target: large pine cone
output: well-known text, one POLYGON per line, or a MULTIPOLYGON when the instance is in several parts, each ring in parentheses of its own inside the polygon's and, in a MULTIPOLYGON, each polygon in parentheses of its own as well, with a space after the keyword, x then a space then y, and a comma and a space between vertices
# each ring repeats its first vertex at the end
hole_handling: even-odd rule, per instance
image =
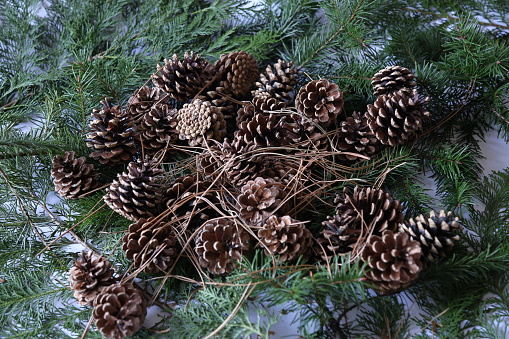
POLYGON ((403 89, 407 93, 411 94, 411 88, 416 87, 415 76, 408 68, 400 66, 387 66, 387 67, 379 71, 373 76, 371 84, 373 85, 374 95, 378 96, 380 95, 398 91, 403 89))
POLYGON ((355 154, 348 154, 341 153, 337 155, 339 160, 345 162, 350 162, 364 159, 354 155, 358 154, 370 157, 377 154, 381 147, 381 143, 375 136, 369 127, 365 115, 361 115, 355 112, 354 112, 352 117, 348 117, 346 121, 342 121, 340 130, 335 134, 338 139, 337 148, 341 151, 351 153, 355 154))
POLYGON ((271 215, 265 222, 262 228, 258 232, 258 236, 263 246, 266 255, 276 255, 280 261, 285 262, 291 261, 301 255, 306 254, 309 250, 312 243, 312 236, 310 232, 303 223, 288 216, 279 217, 275 215, 271 215))
POLYGON ((142 294, 137 288, 130 284, 124 283, 119 283, 110 286, 102 291, 97 297, 94 303, 93 318, 98 329, 106 338, 110 338, 121 339, 129 337, 139 330, 146 317, 147 311, 147 306, 146 301, 142 294))
POLYGON ((186 102, 190 100, 203 89, 207 86, 207 85, 214 77, 216 70, 214 66, 201 57, 192 53, 186 53, 181 61, 176 53, 171 60, 164 59, 166 65, 162 66, 158 65, 157 68, 159 74, 153 74, 152 79, 154 85, 162 89, 168 93, 175 99, 182 102, 186 102))
POLYGON ((252 181, 248 181, 245 185, 241 187, 241 193, 238 198, 239 212, 241 219, 249 225, 254 226, 262 225, 268 217, 272 215, 277 210, 278 215, 284 215, 290 207, 288 203, 282 204, 282 199, 284 199, 284 193, 282 184, 272 179, 265 179, 258 177, 252 181))
POLYGON ((94 300, 98 294, 107 287, 115 283, 117 279, 113 277, 114 271, 109 261, 104 256, 97 256, 90 252, 82 252, 79 256, 74 265, 70 270, 70 274, 69 279, 71 288, 74 292, 74 296, 81 305, 87 305, 92 306, 94 300))
MULTIPOLYGON (((295 75, 298 72, 293 67, 293 62, 288 63, 282 60, 278 60, 278 62, 272 65, 267 65, 265 72, 260 74, 258 83, 256 81, 256 86, 262 91, 269 93, 271 97, 287 103, 293 101, 294 94, 294 87, 297 81, 295 75)), ((256 90, 253 96, 256 96, 256 90)))
POLYGON ((117 164, 124 164, 132 161, 133 155, 137 152, 136 143, 136 133, 132 130, 133 123, 126 111, 120 109, 119 106, 114 105, 106 98, 100 102, 104 105, 100 110, 94 109, 92 115, 93 119, 90 122, 90 128, 93 130, 87 134, 85 140, 88 147, 95 151, 89 155, 96 159, 102 164, 107 164, 113 166, 117 164))
POLYGON ((131 97, 129 98, 126 110, 135 124, 138 124, 140 119, 146 114, 149 113, 154 106, 160 104, 166 105, 168 101, 168 95, 161 90, 160 88, 156 87, 143 86, 135 91, 131 97))
POLYGON ((156 168, 151 168, 149 163, 140 163, 130 162, 126 171, 117 175, 117 179, 112 182, 104 197, 104 201, 116 212, 130 220, 135 221, 143 217, 150 217, 158 214, 161 202, 161 186, 157 181, 157 177, 164 171, 156 168))
POLYGON ((220 218, 207 221, 203 224, 201 231, 197 234, 195 242, 196 246, 195 251, 198 256, 199 263, 203 268, 207 268, 212 274, 219 275, 224 275, 232 272, 235 268, 235 261, 242 261, 242 251, 249 249, 249 235, 230 218, 220 218))
POLYGON ((157 152, 178 142, 177 121, 177 110, 165 104, 157 104, 139 120, 139 124, 136 126, 140 134, 145 155, 155 155, 157 152))
POLYGON ((361 259, 368 264, 368 269, 365 274, 367 279, 382 293, 387 294, 399 291, 408 286, 418 275, 422 268, 421 259, 421 248, 419 242, 411 240, 408 234, 403 232, 395 233, 389 230, 385 230, 381 236, 375 235, 370 236, 366 245, 361 253, 361 259))
POLYGON ((434 211, 431 211, 429 217, 420 215, 413 219, 411 218, 400 225, 400 230, 409 234, 412 240, 418 241, 421 245, 423 260, 433 261, 441 257, 446 257, 448 251, 450 251, 454 245, 454 242, 459 240, 459 235, 456 233, 461 230, 458 217, 454 217, 450 211, 446 214, 444 210, 441 210, 438 217, 434 211))
POLYGON ((127 258, 133 260, 134 267, 139 268, 145 266, 142 272, 149 273, 157 273, 161 271, 165 272, 173 264, 173 260, 178 254, 176 247, 176 239, 172 232, 170 224, 163 221, 159 221, 152 217, 147 219, 141 218, 135 223, 130 225, 128 233, 123 238, 123 248, 127 258))
POLYGON ((232 95, 235 99, 240 99, 250 92, 250 90, 255 84, 259 76, 259 70, 255 58, 251 55, 243 51, 240 51, 227 54, 222 54, 215 64, 217 71, 219 81, 215 91, 228 95, 232 95))
POLYGON ((418 132, 422 129, 422 117, 431 114, 423 107, 429 100, 420 98, 416 90, 414 90, 411 95, 407 95, 403 90, 379 96, 373 105, 368 105, 368 110, 366 114, 369 127, 382 144, 392 146, 404 144, 408 141, 413 140, 418 132))
POLYGON ((344 101, 343 92, 340 91, 338 85, 331 83, 325 79, 313 80, 300 89, 295 100, 295 103, 297 110, 323 127, 327 127, 336 121, 336 119, 343 109, 344 101))
POLYGON ((94 168, 94 164, 85 164, 86 159, 85 157, 75 158, 76 155, 74 151, 66 151, 63 158, 60 154, 53 157, 53 167, 51 171, 55 188, 55 191, 63 197, 69 199, 74 199, 79 198, 99 185, 97 179, 98 173, 93 172, 94 168))
POLYGON ((183 108, 178 111, 177 119, 178 119, 177 129, 180 140, 188 140, 190 146, 206 145, 209 140, 223 141, 223 139, 226 135, 226 123, 223 115, 217 107, 213 105, 208 101, 204 101, 197 99, 191 103, 185 104, 183 108))

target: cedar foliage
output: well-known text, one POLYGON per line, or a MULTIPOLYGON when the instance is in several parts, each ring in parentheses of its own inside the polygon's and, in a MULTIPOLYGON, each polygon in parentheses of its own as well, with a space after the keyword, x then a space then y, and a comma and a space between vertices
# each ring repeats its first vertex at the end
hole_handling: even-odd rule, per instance
MULTIPOLYGON (((393 338, 449 338, 504 337, 509 309, 509 296, 506 289, 509 263, 509 169, 483 177, 479 143, 487 132, 495 128, 509 142, 509 110, 507 106, 509 83, 509 4, 505 1, 469 1, 263 0, 256 5, 240 0, 117 0, 113 1, 29 0, 8 0, 0 2, 0 227, 0 338, 31 338, 102 337, 94 328, 87 330, 91 309, 78 307, 67 282, 68 271, 76 257, 70 245, 83 244, 109 258, 119 272, 133 272, 119 244, 129 222, 107 208, 101 200, 105 189, 78 200, 49 204, 47 199, 54 196, 50 173, 52 156, 72 150, 81 156, 90 154, 84 141, 91 112, 105 96, 122 105, 154 73, 156 64, 176 53, 193 51, 212 61, 222 54, 242 49, 255 56, 261 69, 279 59, 292 60, 311 79, 328 78, 345 93, 345 110, 363 112, 374 101, 370 81, 374 73, 388 65, 402 65, 414 71, 420 93, 431 98, 428 108, 432 114, 424 123, 424 133, 414 145, 389 148, 367 162, 345 171, 337 163, 326 164, 325 180, 341 172, 344 179, 317 192, 329 197, 353 185, 382 185, 405 205, 407 215, 426 213, 432 208, 451 210, 463 220, 464 233, 451 256, 430 265, 411 288, 391 296, 377 295, 362 278, 364 265, 347 257, 333 258, 327 266, 316 266, 302 261, 284 266, 275 264, 258 249, 246 256, 240 268, 225 279, 193 276, 191 259, 182 258, 170 276, 137 275, 163 316, 154 327, 137 332, 134 338, 201 338, 213 333, 217 338, 271 337, 271 326, 282 318, 270 310, 277 305, 294 312, 300 333, 307 338, 347 338, 370 337, 393 338), (423 172, 436 182, 439 201, 431 197, 418 179, 423 172), (420 307, 418 316, 408 312, 414 303, 420 307)), ((187 172, 188 154, 176 153, 163 165, 175 178, 187 172)), ((325 200, 308 213, 323 221, 334 207, 325 200)), ((97 163, 103 184, 113 181, 116 172, 97 163)), ((321 227, 319 221, 309 224, 316 236, 321 227)), ((307 83, 305 76, 298 85, 307 83)))

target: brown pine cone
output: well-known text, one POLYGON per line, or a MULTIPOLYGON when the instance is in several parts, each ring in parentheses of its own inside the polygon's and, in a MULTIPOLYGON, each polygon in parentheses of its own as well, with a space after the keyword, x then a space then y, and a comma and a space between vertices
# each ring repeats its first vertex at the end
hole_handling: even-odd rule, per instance
POLYGON ((112 182, 103 198, 107 205, 116 212, 130 220, 135 221, 143 217, 149 217, 157 215, 161 206, 161 186, 158 182, 158 176, 163 173, 163 170, 150 167, 150 163, 145 162, 139 164, 132 162, 128 164, 127 172, 121 173, 117 175, 117 179, 112 182))
POLYGON ((396 92, 400 90, 404 90, 406 92, 411 95, 412 92, 412 88, 416 86, 415 75, 407 68, 400 66, 388 66, 383 69, 379 71, 373 76, 371 84, 373 85, 374 95, 377 96, 384 94, 387 94, 391 92, 396 92))
POLYGON ((242 99, 245 95, 249 93, 257 80, 259 75, 258 67, 255 58, 251 55, 243 51, 240 51, 227 54, 222 54, 215 64, 218 76, 218 83, 215 90, 226 95, 231 95, 237 99, 242 99))
POLYGON ((239 109, 237 112, 236 117, 236 124, 237 128, 240 128, 241 123, 246 121, 250 121, 256 113, 261 113, 262 111, 258 109, 258 107, 252 103, 245 101, 247 102, 243 102, 243 104, 239 109))
POLYGON ((176 239, 172 232, 170 224, 152 217, 147 219, 141 218, 135 223, 130 225, 128 233, 123 238, 123 244, 122 248, 128 259, 132 260, 135 268, 145 267, 142 272, 151 273, 165 272, 174 263, 174 259, 178 253, 176 247, 176 239))
POLYGON ((352 224, 353 219, 346 220, 343 216, 337 214, 326 218, 329 219, 321 223, 328 228, 321 232, 322 236, 316 240, 319 245, 316 248, 316 249, 321 258, 326 261, 332 257, 339 255, 344 255, 352 252, 353 248, 362 232, 362 227, 356 227, 359 225, 352 224))
POLYGON ((368 264, 368 269, 364 276, 372 283, 377 290, 384 294, 388 294, 399 291, 410 285, 413 280, 417 278, 422 268, 421 259, 421 248, 419 242, 411 240, 408 234, 403 232, 395 233, 389 230, 385 230, 381 236, 375 235, 371 235, 368 239, 367 243, 361 253, 361 260, 368 264))
POLYGON ((94 172, 94 164, 86 164, 86 157, 75 158, 76 155, 74 151, 66 151, 63 158, 60 154, 53 157, 53 167, 51 171, 51 175, 53 178, 53 182, 55 187, 55 191, 63 197, 69 199, 74 199, 79 198, 88 192, 94 189, 98 186, 98 181, 96 180, 98 173, 94 172))
POLYGON ((232 272, 235 268, 235 261, 242 261, 242 251, 249 249, 249 235, 243 228, 239 226, 230 218, 220 218, 207 221, 202 225, 201 231, 197 235, 195 241, 196 244, 195 251, 197 253, 200 266, 209 270, 212 274, 219 275, 224 275, 232 272))
POLYGON ((160 88, 156 87, 142 86, 141 88, 137 89, 129 99, 126 110, 129 115, 131 120, 136 124, 139 124, 139 120, 146 114, 150 112, 152 108, 156 105, 166 105, 168 101, 168 95, 161 90, 160 88))
POLYGON ((276 111, 284 109, 287 107, 287 103, 285 102, 272 97, 266 97, 258 95, 254 97, 253 97, 252 101, 258 111, 262 112, 265 111, 276 111))
POLYGON ((366 114, 369 127, 382 144, 392 146, 404 144, 408 141, 412 141, 422 128, 422 120, 423 116, 429 116, 430 113, 423 106, 428 102, 428 98, 424 99, 420 98, 417 91, 413 90, 412 95, 408 95, 403 90, 379 96, 373 105, 368 105, 368 110, 366 114))
POLYGON ((125 283, 119 283, 110 286, 103 290, 97 297, 94 303, 93 318, 98 330, 107 338, 123 339, 131 336, 139 330, 146 317, 147 311, 147 303, 141 292, 131 284, 125 283))
POLYGON ((341 151, 354 154, 347 154, 341 153, 336 156, 340 161, 347 162, 352 162, 365 159, 354 155, 358 154, 371 157, 377 154, 381 148, 381 143, 375 136, 369 127, 365 115, 354 112, 352 117, 349 117, 341 123, 341 129, 335 134, 338 139, 337 148, 341 151))
POLYGON ((132 130, 133 123, 125 110, 121 110, 118 106, 112 104, 107 97, 101 102, 103 106, 100 110, 94 109, 92 115, 93 119, 89 122, 91 130, 86 136, 85 140, 88 147, 94 150, 90 155, 102 164, 114 165, 127 163, 133 160, 133 156, 137 152, 136 141, 136 133, 132 130))
POLYGON ((343 111, 344 101, 343 92, 340 91, 338 85, 331 83, 325 79, 313 80, 300 89, 295 100, 295 103, 297 110, 320 125, 325 128, 334 123, 337 117, 343 111))
POLYGON ((184 107, 178 111, 177 120, 178 118, 177 129, 180 140, 187 140, 190 146, 206 145, 209 140, 213 140, 222 141, 226 135, 226 123, 223 115, 216 106, 214 106, 208 101, 204 101, 197 99, 188 104, 184 104, 184 107))
POLYGON ((297 72, 295 68, 293 68, 293 62, 288 63, 282 60, 278 60, 278 62, 272 65, 267 65, 265 72, 260 74, 258 83, 256 81, 256 86, 261 90, 269 93, 271 97, 286 103, 293 101, 294 95, 294 87, 297 81, 295 75, 297 72))
POLYGON ((283 185, 272 179, 265 179, 258 177, 253 181, 248 181, 241 189, 241 193, 238 198, 239 212, 241 219, 249 225, 254 226, 262 225, 268 217, 272 215, 276 209, 278 214, 283 214, 287 211, 289 207, 287 204, 281 205, 282 200, 284 197, 283 185))
POLYGON ((265 222, 262 228, 258 230, 258 236, 263 247, 266 255, 276 255, 281 262, 288 262, 294 260, 300 255, 305 255, 311 247, 312 241, 312 236, 309 230, 305 226, 303 222, 293 219, 288 215, 281 217, 272 214, 265 222))
POLYGON ((276 182, 280 182, 287 186, 297 184, 303 186, 305 185, 305 181, 306 175, 299 172, 301 165, 298 161, 273 159, 269 157, 264 157, 260 165, 259 176, 265 179, 272 179, 276 181, 276 182), (302 175, 298 177, 299 174, 302 175))
POLYGON ((140 119, 139 123, 136 127, 140 135, 145 155, 153 156, 159 151, 178 143, 179 137, 176 127, 177 127, 177 110, 165 104, 157 104, 140 119))
POLYGON ((216 72, 216 68, 200 56, 192 53, 184 53, 184 57, 181 61, 177 55, 173 55, 172 60, 164 59, 165 65, 163 66, 157 65, 158 72, 151 77, 154 85, 162 89, 175 99, 182 102, 186 102, 192 99, 213 80, 216 72))
POLYGON ((422 250, 422 260, 426 260, 431 262, 441 257, 446 257, 448 252, 453 248, 454 242, 459 240, 458 232, 462 229, 459 223, 459 218, 453 216, 450 211, 446 214, 444 210, 440 210, 438 217, 435 212, 431 210, 429 217, 420 215, 413 219, 412 218, 400 224, 400 230, 409 234, 410 238, 420 243, 422 250))
POLYGON ((114 272, 110 262, 104 257, 95 255, 91 252, 82 252, 78 257, 74 265, 70 270, 69 280, 71 289, 74 291, 74 296, 81 305, 87 305, 92 306, 95 299, 98 294, 107 287, 113 284, 117 281, 113 276, 114 272))

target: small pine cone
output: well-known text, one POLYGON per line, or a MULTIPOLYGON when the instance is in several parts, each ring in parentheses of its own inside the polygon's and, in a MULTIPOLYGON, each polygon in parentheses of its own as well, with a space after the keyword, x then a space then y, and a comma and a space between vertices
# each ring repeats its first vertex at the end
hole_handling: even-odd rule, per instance
POLYGON ((255 84, 260 74, 258 68, 255 58, 251 55, 243 51, 240 51, 227 54, 222 54, 215 64, 217 71, 219 81, 215 91, 228 95, 232 95, 235 99, 242 99, 245 95, 249 93, 251 89, 255 84))
POLYGON ((113 181, 107 190, 104 200, 108 206, 116 212, 130 220, 135 221, 143 217, 150 217, 158 214, 161 202, 161 196, 160 185, 157 181, 157 177, 164 171, 156 168, 151 168, 149 163, 143 163, 139 164, 132 162, 128 164, 127 172, 121 173, 117 175, 117 180, 113 181))
POLYGON ((257 113, 263 112, 257 108, 257 106, 252 103, 248 102, 243 102, 243 105, 241 106, 237 112, 236 120, 236 124, 237 128, 240 128, 241 124, 244 122, 250 121, 254 116, 257 113))
POLYGON ((169 223, 157 220, 152 217, 147 219, 141 217, 136 223, 130 224, 128 233, 123 238, 123 249, 128 259, 133 260, 134 267, 139 268, 145 266, 142 272, 149 273, 157 273, 161 271, 165 272, 174 263, 173 259, 177 256, 176 239, 172 233, 172 229, 169 223))
POLYGON ((276 111, 284 109, 287 107, 287 103, 285 102, 272 97, 270 97, 258 96, 260 95, 253 97, 252 101, 258 111, 262 112, 265 111, 276 111))
POLYGON ((94 189, 98 186, 98 181, 96 180, 98 173, 93 172, 94 168, 94 164, 85 164, 86 159, 85 157, 75 158, 76 155, 74 151, 66 151, 63 158, 60 154, 53 157, 53 167, 51 171, 51 175, 53 178, 53 182, 55 187, 55 191, 65 198, 70 199, 74 199, 79 198, 88 192, 94 189))
POLYGON ((416 87, 415 76, 408 68, 400 66, 389 66, 379 71, 373 76, 371 84, 373 85, 374 95, 377 96, 388 93, 403 90, 411 94, 411 88, 416 87))
POLYGON ((154 106, 160 104, 167 104, 167 94, 163 92, 160 88, 156 87, 143 86, 135 91, 131 97, 129 98, 126 110, 136 125, 138 122, 145 114, 149 113, 154 106))
POLYGON ((338 85, 331 83, 325 79, 313 80, 300 89, 295 100, 295 103, 297 110, 320 125, 325 128, 334 123, 337 117, 341 112, 343 110, 344 102, 343 92, 340 91, 338 85))
POLYGON ((214 194, 211 181, 207 179, 203 180, 198 173, 181 176, 170 184, 164 194, 164 198, 168 212, 171 217, 181 219, 181 224, 186 224, 188 229, 193 230, 205 221, 215 216, 215 211, 204 199, 215 204, 214 194))
POLYGON ((258 230, 258 236, 263 246, 266 255, 274 255, 279 256, 279 260, 283 262, 288 262, 296 259, 299 255, 303 255, 307 254, 311 247, 312 241, 312 236, 310 232, 303 223, 288 216, 279 217, 275 215, 271 215, 265 222, 262 228, 258 230))
POLYGON ((302 169, 301 168, 301 164, 296 161, 293 161, 289 159, 281 160, 277 160, 267 157, 265 157, 260 165, 259 176, 265 179, 272 179, 278 182, 280 182, 286 185, 293 185, 297 183, 301 186, 305 184, 305 180, 306 176, 298 170, 302 169), (297 177, 300 173, 301 177, 297 177))
POLYGON ((165 66, 157 65, 158 74, 153 74, 152 79, 154 85, 162 89, 175 99, 182 102, 186 102, 190 100, 204 88, 214 78, 216 70, 214 66, 201 57, 192 53, 184 53, 184 57, 181 61, 177 55, 173 55, 172 60, 165 59, 165 66))
POLYGON ((102 291, 97 297, 94 303, 94 309, 92 315, 95 323, 99 331, 107 338, 121 339, 129 337, 139 330, 146 317, 147 311, 147 303, 141 292, 131 284, 125 283, 119 283, 110 286, 102 291))
POLYGON ((403 207, 398 200, 393 199, 391 195, 385 192, 381 189, 369 188, 360 188, 356 186, 351 196, 345 187, 344 194, 336 196, 335 201, 337 214, 343 218, 341 222, 356 229, 365 230, 362 234, 372 234, 379 235, 386 230, 397 231, 398 225, 403 219, 403 207))
POLYGON ((410 285, 413 280, 417 278, 422 268, 421 257, 421 248, 419 242, 411 240, 408 234, 403 232, 394 233, 389 230, 385 230, 381 236, 373 235, 369 237, 366 245, 361 253, 361 260, 368 264, 368 270, 365 274, 366 278, 383 294, 388 294, 399 291, 410 285))
POLYGON ((259 81, 255 83, 259 89, 268 92, 273 98, 286 103, 293 101, 294 95, 294 87, 297 82, 295 75, 297 72, 295 68, 293 68, 293 62, 288 63, 282 60, 278 60, 273 66, 269 65, 266 68, 265 72, 260 74, 259 81))
POLYGON ((414 90, 411 95, 406 95, 405 91, 400 91, 379 96, 373 105, 368 105, 366 116, 368 120, 369 127, 382 144, 392 146, 404 144, 408 141, 413 140, 417 134, 422 128, 422 117, 430 114, 423 106, 428 102, 428 98, 424 99, 420 98, 416 90, 414 90))
POLYGON ((113 166, 119 164, 124 164, 132 161, 133 155, 137 152, 136 143, 136 133, 132 130, 133 123, 125 110, 121 110, 118 106, 112 104, 107 97, 101 102, 103 106, 100 110, 94 109, 92 115, 93 119, 89 122, 91 130, 86 136, 85 140, 88 147, 95 151, 89 155, 96 159, 102 164, 107 164, 113 166))
POLYGON ((184 104, 184 107, 178 111, 177 119, 178 119, 177 129, 180 140, 188 140, 190 146, 206 145, 208 140, 213 140, 222 141, 226 135, 226 123, 223 115, 216 106, 214 106, 208 101, 203 101, 199 99, 195 99, 192 103, 184 104))
POLYGON ((354 154, 358 154, 371 157, 377 154, 381 147, 381 143, 375 136, 367 124, 367 118, 363 115, 354 112, 352 117, 348 117, 346 121, 342 121, 340 130, 335 134, 338 139, 337 147, 341 152, 355 153, 353 154, 345 154, 341 153, 337 155, 339 160, 345 162, 352 162, 362 159, 354 154))
POLYGON ((283 185, 272 179, 265 179, 258 177, 252 181, 248 181, 245 185, 241 187, 241 193, 238 198, 239 212, 241 219, 249 225, 256 226, 263 224, 266 219, 274 213, 276 209, 280 215, 285 213, 289 206, 285 205, 281 205, 282 200, 284 197, 284 193, 281 187, 283 185))
POLYGON ((178 142, 177 121, 177 110, 165 104, 157 104, 141 118, 137 128, 140 134, 144 151, 146 155, 153 155, 159 151, 178 142))
POLYGON ((242 261, 242 251, 249 249, 249 235, 243 228, 239 226, 230 218, 220 218, 207 221, 203 224, 201 230, 197 235, 195 241, 196 244, 195 251, 197 253, 200 266, 208 269, 213 275, 224 275, 232 272, 235 268, 235 261, 242 261))
POLYGON ((454 242, 459 240, 459 235, 456 233, 461 230, 458 217, 454 217, 450 211, 446 214, 444 210, 441 210, 437 218, 435 211, 431 211, 429 217, 420 215, 413 219, 411 218, 400 225, 400 230, 409 234, 411 239, 417 241, 421 244, 423 260, 434 261, 439 258, 447 256, 447 252, 451 250, 454 245, 454 242))
POLYGON ((319 246, 317 246, 317 252, 321 255, 322 259, 326 261, 332 257, 338 255, 343 255, 351 253, 362 231, 356 224, 352 224, 352 219, 347 221, 343 216, 337 214, 329 217, 322 224, 328 227, 320 233, 323 236, 317 239, 319 246))
POLYGON ((71 288, 74 292, 74 296, 81 305, 87 305, 92 306, 95 298, 104 289, 112 284, 116 283, 116 279, 113 277, 114 271, 109 261, 104 256, 97 256, 90 252, 82 252, 79 256, 74 265, 70 270, 70 274, 69 279, 71 288))

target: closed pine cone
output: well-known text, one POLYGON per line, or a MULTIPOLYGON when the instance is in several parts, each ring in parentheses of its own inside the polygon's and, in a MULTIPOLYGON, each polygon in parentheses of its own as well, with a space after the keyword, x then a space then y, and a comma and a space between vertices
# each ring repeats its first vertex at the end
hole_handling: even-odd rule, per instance
POLYGON ((161 271, 165 272, 174 263, 173 259, 177 256, 176 239, 172 232, 170 224, 152 217, 147 219, 141 217, 136 223, 130 224, 128 233, 123 238, 123 244, 122 248, 125 253, 127 258, 133 260, 134 267, 138 268, 145 266, 142 272, 149 273, 157 273, 161 271))
POLYGON ((293 101, 294 95, 294 87, 297 81, 295 75, 296 71, 293 67, 293 62, 288 63, 282 60, 278 60, 278 62, 272 65, 267 65, 265 72, 260 74, 258 83, 256 81, 256 86, 261 90, 268 92, 273 98, 287 103, 293 101))
POLYGON ((200 56, 192 53, 185 53, 182 61, 175 53, 171 60, 164 59, 165 65, 163 66, 157 65, 158 72, 151 77, 154 85, 162 89, 175 99, 182 102, 186 102, 190 100, 203 89, 205 88, 210 81, 215 77, 216 68, 200 56))
POLYGON ((195 241, 196 244, 195 251, 197 253, 200 266, 209 270, 212 274, 219 275, 224 275, 232 272, 235 268, 235 261, 242 261, 242 252, 248 249, 249 245, 249 235, 230 218, 221 218, 207 221, 202 225, 201 230, 197 235, 195 241))
POLYGON ((53 167, 51 171, 55 188, 55 191, 63 197, 69 199, 74 199, 79 198, 99 185, 97 179, 98 173, 94 172, 94 164, 86 164, 86 158, 84 157, 75 158, 76 155, 74 151, 66 151, 63 158, 60 154, 53 157, 53 167))
POLYGON ((408 141, 413 140, 422 128, 422 118, 430 114, 423 106, 427 103, 428 99, 421 99, 415 89, 410 96, 405 92, 401 90, 400 91, 382 95, 377 98, 373 105, 368 105, 368 110, 366 114, 369 127, 382 144, 392 146, 405 144, 408 141))
POLYGON ((313 80, 301 88, 296 96, 295 103, 297 110, 323 127, 327 127, 335 122, 337 117, 343 111, 344 101, 343 92, 340 91, 338 85, 331 83, 325 79, 313 80))
POLYGON ((288 262, 294 260, 300 255, 305 255, 309 250, 312 243, 312 236, 310 232, 303 223, 297 220, 293 219, 288 215, 280 217, 272 214, 265 222, 262 228, 258 230, 258 236, 263 246, 265 254, 278 256, 278 259, 283 262, 288 262))
POLYGON ((107 164, 113 166, 119 164, 124 164, 132 161, 133 155, 137 152, 136 143, 136 133, 132 130, 133 122, 125 111, 120 109, 119 106, 113 105, 107 97, 101 102, 103 106, 100 110, 96 109, 93 110, 92 117, 90 124, 91 131, 87 134, 85 140, 88 147, 95 150, 89 155, 96 159, 102 164, 107 164))
POLYGON ((410 89, 416 86, 415 75, 407 68, 400 66, 388 66, 383 69, 377 72, 373 77, 371 83, 373 85, 374 95, 380 95, 398 91, 402 89, 411 95, 412 90, 410 89))
POLYGON ((440 210, 438 217, 434 211, 430 212, 429 217, 422 215, 412 218, 400 224, 400 230, 409 234, 411 239, 417 241, 421 244, 423 260, 434 261, 439 258, 447 256, 447 252, 451 250, 454 245, 454 242, 459 240, 458 232, 461 228, 458 217, 454 217, 450 211, 446 214, 444 210, 440 210))
POLYGON ((154 106, 158 104, 162 104, 166 105, 168 101, 167 99, 168 95, 159 88, 157 87, 150 87, 144 85, 133 93, 133 95, 129 98, 126 110, 136 125, 138 122, 145 114, 149 113, 154 106))
POLYGON ((237 99, 242 99, 245 95, 249 93, 251 89, 255 84, 259 76, 259 72, 256 60, 253 56, 243 51, 239 51, 226 54, 222 54, 215 64, 218 76, 218 84, 215 90, 227 95, 231 95, 237 99))
POLYGON ((74 292, 74 296, 81 305, 87 305, 92 306, 95 298, 101 291, 112 284, 116 283, 116 279, 113 277, 114 271, 110 263, 105 257, 95 255, 91 252, 82 252, 78 257, 70 271, 69 279, 71 288, 74 292))
POLYGON ((180 140, 187 140, 190 146, 206 145, 208 140, 212 140, 223 141, 223 139, 226 135, 226 123, 223 115, 216 106, 212 105, 209 101, 204 101, 197 99, 191 103, 185 104, 183 108, 178 111, 177 120, 178 118, 177 129, 180 140))
POLYGON ((238 198, 240 218, 249 225, 255 226, 262 225, 268 217, 272 215, 277 208, 279 214, 284 214, 289 206, 282 206, 281 203, 284 197, 284 193, 282 189, 282 184, 272 179, 264 179, 258 176, 255 180, 247 182, 241 189, 241 193, 238 198))
POLYGON ((146 155, 154 155, 159 151, 174 144, 178 143, 177 120, 177 110, 172 108, 168 105, 164 104, 157 104, 141 118, 137 128, 140 134, 144 151, 146 155))
POLYGON ((358 154, 370 157, 377 154, 381 147, 381 143, 375 136, 367 124, 367 118, 354 111, 353 115, 341 123, 341 128, 336 134, 338 140, 337 147, 341 152, 355 153, 353 154, 347 154, 341 153, 337 155, 339 160, 345 162, 351 162, 364 159, 357 156, 354 154, 358 154))
POLYGON ((131 284, 125 283, 117 283, 103 290, 97 297, 94 303, 93 318, 98 330, 107 338, 121 339, 129 337, 139 330, 146 317, 147 311, 147 306, 146 301, 141 292, 131 284))
POLYGON ((417 278, 422 268, 421 257, 421 248, 419 242, 411 240, 408 234, 403 232, 394 233, 389 230, 385 230, 381 236, 375 235, 371 235, 368 239, 367 243, 361 253, 361 260, 368 264, 368 269, 364 276, 383 294, 388 294, 399 291, 410 285, 413 280, 417 278))
POLYGON ((116 212, 130 220, 135 221, 143 217, 150 217, 158 214, 161 202, 161 196, 160 185, 157 181, 159 176, 164 170, 150 167, 150 163, 140 163, 130 162, 126 171, 117 175, 117 179, 113 181, 107 190, 104 200, 108 206, 116 212))

